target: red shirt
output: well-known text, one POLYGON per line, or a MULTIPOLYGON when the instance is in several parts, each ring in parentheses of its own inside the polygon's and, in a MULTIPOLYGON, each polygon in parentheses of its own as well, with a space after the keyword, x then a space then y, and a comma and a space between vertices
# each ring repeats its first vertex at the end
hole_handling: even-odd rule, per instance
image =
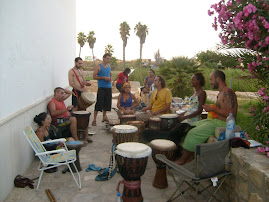
POLYGON ((118 74, 118 78, 117 83, 124 84, 126 82, 128 82, 128 74, 127 76, 123 74, 125 73, 122 72, 118 74))
MULTIPOLYGON (((62 110, 66 109, 66 107, 64 101, 58 101, 57 99, 53 98, 49 101, 48 106, 51 102, 55 103, 56 107, 56 110, 62 110)), ((52 120, 54 125, 57 125, 57 120, 55 119, 61 117, 66 118, 70 117, 70 115, 69 111, 67 111, 64 113, 59 115, 53 116, 52 115, 52 120)))

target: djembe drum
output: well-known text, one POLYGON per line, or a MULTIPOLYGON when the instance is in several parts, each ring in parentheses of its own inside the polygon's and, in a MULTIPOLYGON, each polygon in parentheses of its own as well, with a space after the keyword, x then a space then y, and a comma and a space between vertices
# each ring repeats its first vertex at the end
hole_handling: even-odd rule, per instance
MULTIPOLYGON (((68 141, 67 140, 66 145, 69 150, 76 150, 76 161, 74 162, 76 166, 78 171, 81 171, 82 169, 80 163, 79 153, 81 149, 83 144, 82 143, 81 141, 68 141)), ((73 172, 77 172, 76 171, 74 167, 73 164, 70 164, 70 166, 73 172)), ((69 172, 69 169, 68 170, 69 172)))
POLYGON ((167 187, 168 187, 167 177, 166 172, 166 164, 161 161, 157 160, 155 157, 156 154, 162 154, 166 156, 168 160, 174 160, 176 152, 177 147, 176 147, 175 143, 169 140, 159 139, 155 139, 157 140, 152 140, 149 145, 152 149, 152 157, 155 163, 157 168, 156 170, 155 177, 153 182, 153 186, 156 188, 163 189, 167 187))
POLYGON ((120 123, 123 124, 127 124, 128 121, 135 121, 136 120, 136 116, 134 115, 122 115, 120 118, 120 123))
POLYGON ((83 132, 88 128, 89 120, 91 113, 87 111, 73 111, 75 112, 71 112, 71 115, 75 117, 76 117, 77 121, 77 129, 79 132, 83 132))
POLYGON ((118 145, 115 152, 115 156, 118 166, 119 171, 121 175, 124 179, 118 183, 117 190, 119 193, 119 187, 122 182, 124 185, 122 197, 123 201, 134 202, 138 202, 143 201, 142 193, 140 188, 141 184, 141 177, 144 173, 147 165, 148 156, 150 155, 152 151, 150 147, 144 144, 140 143, 128 142, 130 143, 123 143, 118 145))
POLYGON ((111 128, 111 130, 113 133, 113 142, 117 144, 120 144, 126 142, 135 142, 137 137, 136 134, 138 130, 138 128, 134 126, 130 125, 116 125, 111 128))
POLYGON ((156 130, 160 130, 160 121, 161 121, 159 117, 151 117, 149 120, 149 129, 156 130))
POLYGON ((136 140, 135 140, 137 143, 138 139, 140 132, 143 132, 141 131, 145 130, 145 123, 142 121, 128 121, 127 124, 130 125, 134 126, 138 128, 137 137, 136 135, 136 140))
POLYGON ((95 95, 91 92, 85 91, 86 92, 82 92, 80 97, 79 98, 78 103, 79 109, 84 110, 90 106, 95 103, 96 99, 95 95))
POLYGON ((178 115, 176 114, 164 114, 160 116, 160 130, 163 131, 170 131, 178 122, 178 115))

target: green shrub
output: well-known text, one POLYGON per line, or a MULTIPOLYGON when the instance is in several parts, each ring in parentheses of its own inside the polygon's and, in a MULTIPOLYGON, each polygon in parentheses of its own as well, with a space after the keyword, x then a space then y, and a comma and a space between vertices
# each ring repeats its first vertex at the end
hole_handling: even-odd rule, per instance
POLYGON ((167 84, 167 87, 171 89, 173 96, 176 96, 183 97, 192 95, 193 91, 192 87, 191 86, 191 77, 194 73, 198 72, 198 66, 194 60, 186 57, 176 57, 169 61, 165 61, 160 67, 160 75, 164 76, 165 79, 167 84))

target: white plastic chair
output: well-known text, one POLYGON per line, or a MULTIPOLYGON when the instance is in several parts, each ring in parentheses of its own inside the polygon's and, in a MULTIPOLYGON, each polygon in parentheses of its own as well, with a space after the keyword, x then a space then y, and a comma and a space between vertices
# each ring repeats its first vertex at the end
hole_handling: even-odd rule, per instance
POLYGON ((76 161, 76 151, 74 150, 68 150, 65 143, 67 141, 64 138, 46 141, 44 142, 40 142, 40 141, 31 127, 27 126, 24 130, 23 132, 26 138, 30 144, 34 151, 36 156, 38 156, 40 160, 40 164, 39 165, 38 170, 41 171, 40 175, 36 189, 36 191, 38 190, 40 183, 44 170, 64 165, 68 166, 69 170, 72 175, 74 180, 79 188, 80 190, 81 188, 81 182, 80 175, 76 167, 74 162, 76 161), (59 142, 63 142, 64 144, 65 149, 60 149, 56 150, 48 151, 44 148, 43 144, 52 143, 56 143, 59 142), (72 163, 76 171, 78 176, 78 181, 76 178, 69 164, 70 164, 72 163), (47 166, 50 165, 49 167, 47 166))

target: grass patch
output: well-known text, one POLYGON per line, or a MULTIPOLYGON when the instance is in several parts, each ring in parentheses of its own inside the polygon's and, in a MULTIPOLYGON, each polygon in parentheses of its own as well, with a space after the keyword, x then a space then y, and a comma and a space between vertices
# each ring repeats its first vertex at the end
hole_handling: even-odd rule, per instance
MULTIPOLYGON (((261 86, 258 85, 258 80, 256 79, 251 79, 251 77, 249 73, 249 71, 243 71, 239 69, 223 69, 225 70, 221 70, 225 73, 226 77, 226 83, 230 88, 230 82, 232 78, 232 88, 234 91, 247 92, 257 92, 258 90, 261 86)), ((206 81, 205 90, 212 90, 212 88, 209 83, 210 75, 214 70, 214 69, 209 68, 205 68, 201 70, 204 76, 206 81)))

